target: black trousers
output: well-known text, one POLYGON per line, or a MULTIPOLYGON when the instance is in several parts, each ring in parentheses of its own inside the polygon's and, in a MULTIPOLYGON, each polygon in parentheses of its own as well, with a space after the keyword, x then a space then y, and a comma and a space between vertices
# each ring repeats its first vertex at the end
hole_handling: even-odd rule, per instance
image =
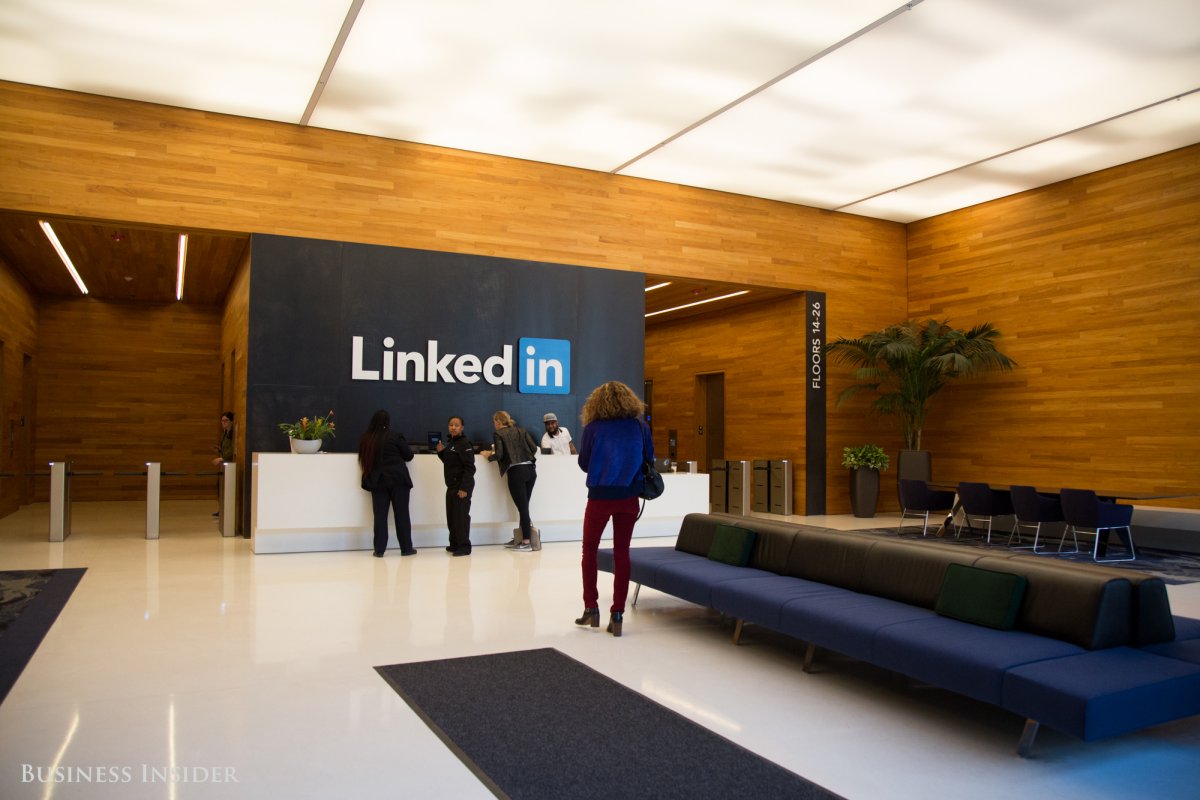
POLYGON ((409 497, 412 487, 396 486, 389 488, 380 488, 371 492, 374 523, 374 549, 376 553, 382 553, 386 550, 388 542, 388 513, 390 507, 394 514, 397 538, 401 552, 409 552, 413 550, 409 509, 409 497))
POLYGON ((529 539, 532 525, 529 513, 529 504, 536 478, 536 467, 531 463, 511 466, 506 472, 509 491, 519 515, 519 522, 523 539, 529 539))
POLYGON ((445 498, 446 516, 449 533, 449 545, 454 552, 463 552, 470 553, 472 547, 470 539, 470 517, 471 497, 459 498, 457 489, 447 489, 445 498))

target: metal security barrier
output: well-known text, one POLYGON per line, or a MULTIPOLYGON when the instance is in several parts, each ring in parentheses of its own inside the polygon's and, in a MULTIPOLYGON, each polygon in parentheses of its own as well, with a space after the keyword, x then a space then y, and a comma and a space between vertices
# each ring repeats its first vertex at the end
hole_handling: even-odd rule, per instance
POLYGON ((118 472, 114 474, 118 476, 145 476, 147 480, 145 538, 151 540, 160 538, 161 522, 161 478, 165 476, 187 476, 187 472, 166 472, 162 471, 160 462, 146 462, 146 470, 133 472, 118 472))
POLYGON ((237 522, 236 505, 236 464, 232 462, 223 462, 220 477, 220 488, 219 529, 223 537, 232 537, 236 535, 237 522))
POLYGON ((753 482, 750 461, 727 461, 728 483, 728 513, 738 515, 748 515, 751 510, 751 493, 753 482))
POLYGON ((751 491, 753 482, 750 461, 732 461, 716 459, 711 462, 710 473, 710 511, 716 513, 726 513, 738 515, 748 515, 751 510, 751 491))
POLYGON ((50 508, 49 527, 49 542, 63 542, 70 534, 70 513, 71 509, 70 494, 70 478, 73 473, 70 468, 70 461, 64 462, 50 462, 50 487, 49 504, 50 508))
POLYGON ((793 463, 789 460, 775 460, 770 462, 770 513, 789 516, 793 514, 794 505, 793 492, 793 463))
POLYGON ((714 513, 725 513, 728 509, 728 463, 724 460, 713 460, 710 465, 709 478, 709 499, 710 511, 714 513))
POLYGON ((793 506, 792 463, 787 460, 754 460, 753 465, 753 508, 755 512, 785 515, 792 515, 793 506))

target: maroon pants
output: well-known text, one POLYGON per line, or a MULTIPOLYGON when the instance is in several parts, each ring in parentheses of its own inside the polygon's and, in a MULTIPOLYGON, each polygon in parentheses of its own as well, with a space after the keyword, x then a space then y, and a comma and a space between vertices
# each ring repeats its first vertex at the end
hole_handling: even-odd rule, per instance
POLYGON ((582 567, 583 599, 585 608, 598 608, 598 575, 597 552, 603 532, 609 519, 613 521, 614 579, 611 612, 624 612, 630 577, 630 564, 629 549, 633 531, 639 508, 639 502, 637 497, 615 500, 588 499, 583 524, 582 567))

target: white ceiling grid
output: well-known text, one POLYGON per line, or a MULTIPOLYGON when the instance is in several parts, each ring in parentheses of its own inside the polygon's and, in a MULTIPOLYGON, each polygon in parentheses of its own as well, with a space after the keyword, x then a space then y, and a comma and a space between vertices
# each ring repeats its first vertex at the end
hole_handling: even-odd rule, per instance
POLYGON ((749 0, 740 4, 713 0, 507 0, 339 0, 5 0, 0 5, 0 79, 292 123, 300 123, 311 98, 317 97, 309 125, 665 181, 906 222, 1200 142, 1200 3, 1195 0, 876 0, 749 0), (350 11, 357 13, 339 54, 334 45, 350 11), (332 53, 338 55, 327 83, 318 94, 318 81, 332 53))

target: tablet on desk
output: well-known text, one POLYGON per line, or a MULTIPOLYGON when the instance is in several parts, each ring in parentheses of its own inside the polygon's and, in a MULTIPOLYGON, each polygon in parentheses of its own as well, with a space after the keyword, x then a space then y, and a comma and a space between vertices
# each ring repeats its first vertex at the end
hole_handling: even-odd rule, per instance
POLYGON ((427 435, 428 446, 431 451, 436 451, 437 446, 442 440, 441 432, 428 432, 427 435))

